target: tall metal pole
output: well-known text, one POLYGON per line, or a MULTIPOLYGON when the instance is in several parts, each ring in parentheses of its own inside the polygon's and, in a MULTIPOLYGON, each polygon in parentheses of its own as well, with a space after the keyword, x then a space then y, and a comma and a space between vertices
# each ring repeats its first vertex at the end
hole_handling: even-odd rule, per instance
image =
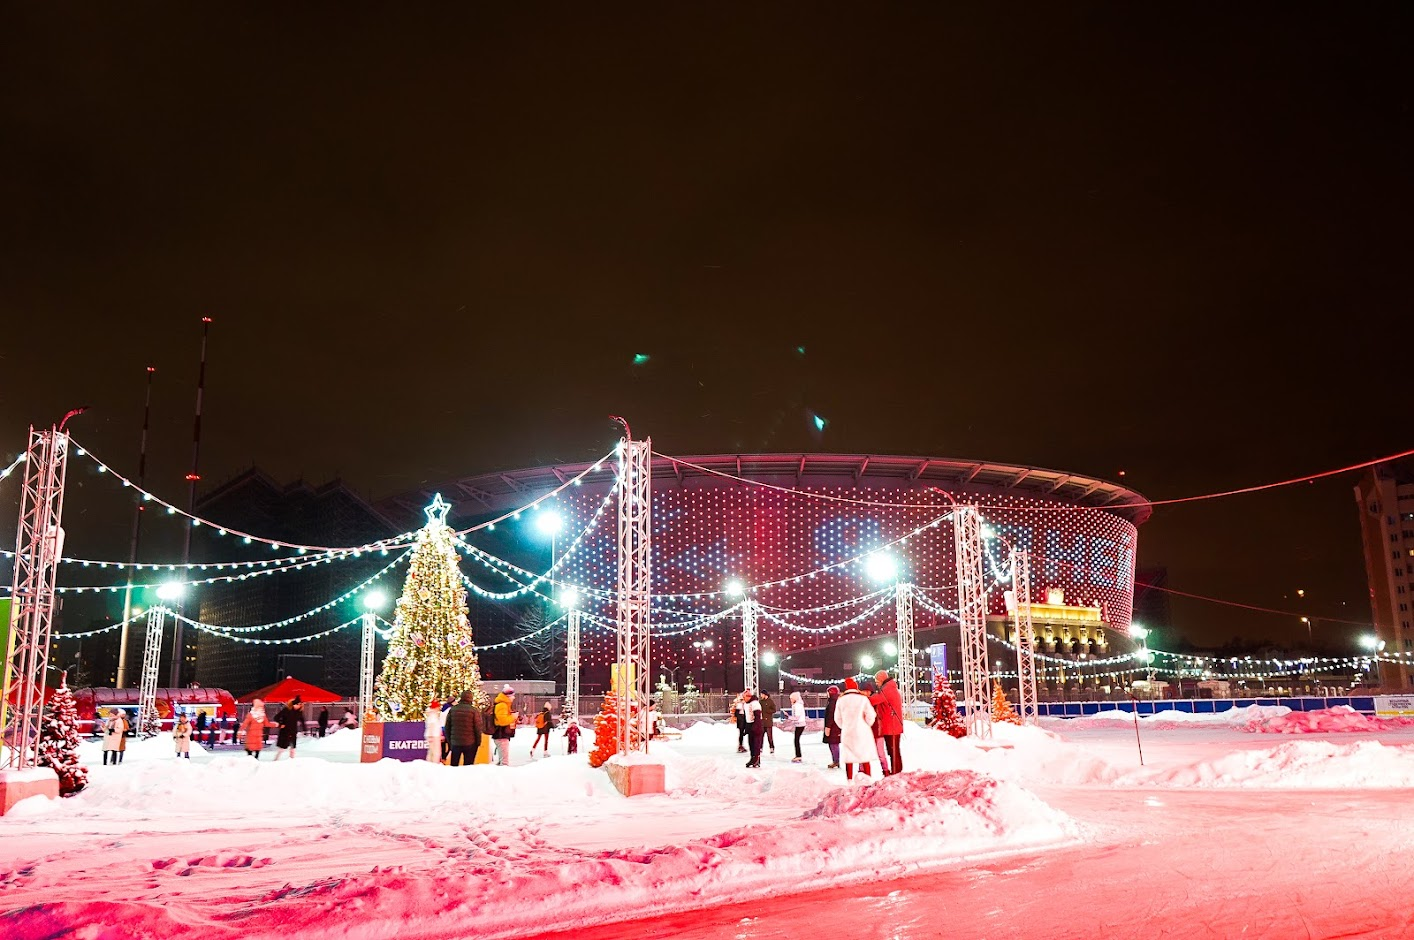
POLYGON ((1029 571, 1029 552, 1013 548, 1011 561, 1013 586, 1015 601, 1014 619, 1017 627, 1018 694, 1020 718, 1024 724, 1039 726, 1039 713, 1036 680, 1035 657, 1035 643, 1029 571))
MULTIPOLYGON (((193 513, 197 486, 200 480, 199 463, 202 412, 206 366, 207 343, 211 318, 202 316, 202 337, 193 434, 193 450, 191 470, 185 478, 189 483, 188 513, 193 513)), ((183 624, 180 618, 174 618, 174 640, 169 682, 171 687, 178 688, 181 684, 181 671, 184 652, 183 635, 183 624)), ((189 520, 184 534, 182 564, 186 565, 190 562, 191 533, 192 527, 189 520)))
POLYGON ((650 665, 651 535, 651 439, 633 441, 627 423, 617 418, 624 428, 624 437, 620 444, 619 487, 616 674, 617 678, 619 752, 648 751, 647 735, 648 705, 651 686, 650 665), (638 710, 636 731, 630 727, 632 714, 630 699, 638 710))
POLYGON ((580 655, 581 611, 576 607, 572 607, 567 613, 567 644, 566 689, 565 702, 563 710, 568 725, 577 725, 579 721, 580 674, 581 668, 580 655))
POLYGON ((744 689, 758 696, 761 695, 759 669, 760 663, 758 647, 758 631, 754 603, 749 597, 741 602, 744 689))
POLYGON ((6 745, 2 767, 22 770, 35 767, 41 733, 55 600, 55 580, 63 548, 62 513, 69 438, 62 428, 72 412, 57 426, 44 431, 29 430, 17 530, 12 589, 12 619, 0 693, 0 725, 6 745), (4 715, 12 686, 16 699, 13 715, 4 715))
POLYGON ((896 609, 898 684, 905 716, 911 715, 918 696, 917 668, 914 650, 915 639, 912 586, 900 580, 896 586, 896 609))
MULTIPOLYGON (((139 495, 135 500, 131 530, 128 574, 124 597, 123 622, 120 631, 120 646, 115 688, 125 688, 129 639, 129 622, 132 618, 132 600, 134 571, 139 549, 141 524, 143 509, 142 500, 139 495)), ((140 453, 136 481, 138 488, 144 488, 147 445, 149 435, 152 385, 155 367, 149 366, 145 370, 147 375, 144 414, 140 445, 140 453)))
POLYGON ((976 506, 961 506, 953 513, 958 592, 958 617, 960 626, 964 700, 968 733, 984 740, 992 737, 991 716, 988 698, 989 668, 987 655, 986 616, 987 589, 983 579, 981 519, 976 506))

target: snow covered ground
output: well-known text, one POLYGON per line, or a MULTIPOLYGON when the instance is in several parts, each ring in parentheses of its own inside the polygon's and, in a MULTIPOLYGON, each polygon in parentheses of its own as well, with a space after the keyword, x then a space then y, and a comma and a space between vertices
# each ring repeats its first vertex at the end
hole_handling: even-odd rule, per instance
POLYGON ((1140 719, 1145 766, 1140 767, 1132 717, 1052 721, 1040 730, 1001 726, 989 747, 912 727, 904 740, 905 775, 847 787, 816 734, 807 734, 805 764, 791 764, 787 733, 759 771, 747 771, 730 727, 699 725, 653 751, 667 763, 669 794, 625 800, 580 755, 528 759, 529 735, 514 742, 515 767, 448 768, 424 763, 358 765, 356 731, 303 742, 298 760, 276 762, 223 752, 175 761, 168 738, 132 743, 123 766, 107 767, 84 745, 92 785, 72 800, 28 800, 0 821, 0 936, 11 937, 525 937, 572 927, 582 936, 793 937, 828 929, 853 937, 1006 936, 1396 936, 1412 928, 1401 897, 1414 872, 1414 824, 1405 813, 1414 783, 1414 726, 1335 713, 1294 714, 1267 709, 1218 716, 1140 719))

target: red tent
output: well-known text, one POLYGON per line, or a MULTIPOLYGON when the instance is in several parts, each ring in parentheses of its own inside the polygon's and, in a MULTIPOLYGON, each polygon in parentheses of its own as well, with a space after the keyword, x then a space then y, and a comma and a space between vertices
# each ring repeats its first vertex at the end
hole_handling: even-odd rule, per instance
POLYGON ((239 697, 238 702, 249 703, 257 697, 267 702, 287 702, 298 696, 304 703, 330 703, 343 701, 345 697, 291 677, 287 677, 274 684, 239 697))

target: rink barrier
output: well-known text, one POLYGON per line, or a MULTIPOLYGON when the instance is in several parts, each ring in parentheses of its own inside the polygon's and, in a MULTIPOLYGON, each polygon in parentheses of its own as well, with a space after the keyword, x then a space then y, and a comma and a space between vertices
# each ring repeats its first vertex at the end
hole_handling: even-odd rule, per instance
POLYGON ((1285 706, 1294 711, 1317 711, 1338 706, 1347 706, 1362 714, 1374 716, 1376 712, 1375 696, 1340 696, 1336 697, 1258 697, 1225 699, 1165 699, 1112 702, 1108 701, 1038 703, 1038 712, 1041 717, 1064 718, 1088 717, 1112 711, 1132 714, 1137 710, 1139 716, 1157 715, 1169 711, 1191 714, 1218 714, 1232 709, 1255 705, 1264 706, 1285 706))

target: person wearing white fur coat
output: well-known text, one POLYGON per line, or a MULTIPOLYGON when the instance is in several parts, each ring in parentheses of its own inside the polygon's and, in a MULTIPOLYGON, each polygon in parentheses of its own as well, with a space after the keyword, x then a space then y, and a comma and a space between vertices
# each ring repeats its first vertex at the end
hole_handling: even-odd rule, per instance
POLYGON ((834 721, 841 730, 841 760, 845 766, 847 779, 853 780, 854 764, 859 763, 862 775, 871 776, 871 764, 877 754, 873 730, 875 711, 867 695, 860 691, 853 678, 846 680, 844 693, 840 695, 835 708, 834 721))

